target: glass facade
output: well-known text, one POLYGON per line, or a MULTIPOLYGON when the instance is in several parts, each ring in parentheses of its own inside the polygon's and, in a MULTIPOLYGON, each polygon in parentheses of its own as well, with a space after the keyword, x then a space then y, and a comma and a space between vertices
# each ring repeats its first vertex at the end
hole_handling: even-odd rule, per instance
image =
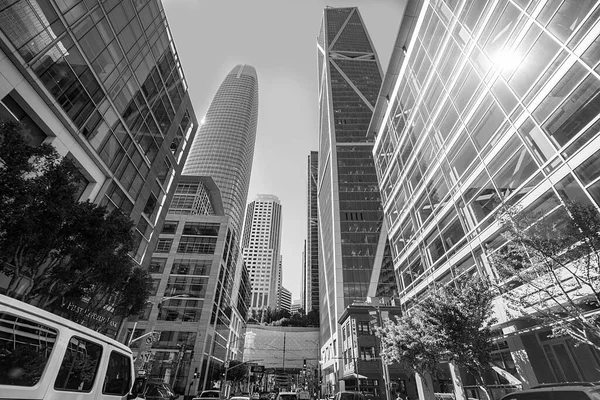
MULTIPOLYGON (((384 259, 386 233, 378 183, 372 152, 375 138, 368 128, 382 81, 382 75, 376 55, 357 8, 326 8, 320 33, 317 38, 319 77, 319 102, 320 120, 317 187, 318 195, 319 259, 320 323, 323 367, 325 383, 337 388, 341 377, 335 374, 343 372, 340 355, 341 334, 337 323, 345 308, 357 301, 364 301, 369 296, 376 296, 382 265, 376 265, 376 260, 384 259)), ((381 287, 385 293, 383 281, 381 287)))
MULTIPOLYGON (((502 0, 486 2, 453 0, 424 1, 411 40, 388 103, 376 105, 386 110, 385 119, 376 129, 378 135, 374 152, 397 278, 402 306, 407 310, 430 293, 431 288, 451 281, 464 274, 494 274, 486 259, 505 244, 496 221, 502 204, 519 205, 526 210, 542 210, 556 219, 565 213, 563 201, 574 200, 598 206, 599 168, 600 85, 598 65, 600 61, 600 8, 597 2, 550 0, 502 0)), ((560 374, 555 371, 543 379, 554 381, 560 374)))
POLYGON ((197 124, 189 98, 182 68, 171 37, 164 11, 159 1, 108 0, 104 1, 0 0, 0 29, 6 39, 1 48, 41 95, 51 103, 54 111, 81 147, 95 154, 94 162, 107 171, 107 183, 93 200, 111 208, 119 208, 133 219, 137 227, 135 237, 138 247, 133 257, 141 264, 150 242, 157 237, 153 233, 160 220, 167 194, 174 177, 182 168, 181 162, 189 140, 193 138, 197 124))
POLYGON ((306 241, 304 278, 306 283, 305 288, 305 304, 302 305, 306 313, 319 308, 319 241, 318 202, 318 152, 312 151, 308 157, 308 164, 307 211, 307 230, 308 236, 306 241))
POLYGON ((236 238, 240 237, 247 198, 253 158, 258 114, 258 79, 255 69, 248 65, 237 65, 226 77, 219 88, 202 122, 184 169, 185 175, 209 176, 214 179, 221 192, 225 214, 231 217, 236 238))
POLYGON ((280 257, 282 207, 278 198, 272 195, 258 195, 255 200, 248 204, 242 242, 243 258, 248 269, 251 285, 251 298, 250 307, 254 309, 278 308, 279 289, 281 288, 281 255, 280 257))

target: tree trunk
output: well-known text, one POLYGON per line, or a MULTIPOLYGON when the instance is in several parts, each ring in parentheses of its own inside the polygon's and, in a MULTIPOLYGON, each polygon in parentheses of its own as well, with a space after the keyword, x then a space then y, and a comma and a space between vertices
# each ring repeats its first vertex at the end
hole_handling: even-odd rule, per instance
POLYGON ((434 390, 433 385, 433 380, 430 373, 416 373, 415 376, 416 384, 419 397, 419 400, 435 400, 434 390))
POLYGON ((467 397, 464 388, 459 368, 455 363, 449 363, 449 367, 452 379, 454 389, 455 399, 458 400, 467 400, 467 397))

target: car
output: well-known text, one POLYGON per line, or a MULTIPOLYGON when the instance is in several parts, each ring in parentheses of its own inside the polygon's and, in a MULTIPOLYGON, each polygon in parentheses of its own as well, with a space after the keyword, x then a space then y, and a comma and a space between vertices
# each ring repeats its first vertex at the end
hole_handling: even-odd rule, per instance
POLYGON ((351 391, 341 391, 337 393, 336 392, 334 399, 337 400, 366 400, 366 399, 365 395, 359 392, 351 391))
POLYGON ((600 400, 600 386, 598 383, 586 382, 571 382, 565 383, 542 384, 526 390, 514 392, 504 396, 501 400, 600 400))
POLYGON ((229 398, 231 399, 228 400, 250 400, 250 396, 244 395, 235 395, 229 398))
POLYGON ((174 400, 180 397, 175 393, 170 386, 170 385, 159 380, 153 381, 143 377, 137 377, 131 390, 132 395, 140 396, 148 400, 174 400))
POLYGON ((212 400, 217 399, 221 399, 221 394, 219 390, 203 390, 199 396, 193 398, 192 400, 208 400, 208 399, 212 400))
POLYGON ((298 400, 298 396, 297 393, 293 392, 280 392, 277 396, 276 400, 298 400))

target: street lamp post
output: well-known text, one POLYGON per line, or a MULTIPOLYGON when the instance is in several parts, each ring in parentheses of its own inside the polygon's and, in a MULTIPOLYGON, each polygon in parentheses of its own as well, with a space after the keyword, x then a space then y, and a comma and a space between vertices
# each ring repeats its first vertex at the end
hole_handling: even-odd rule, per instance
MULTIPOLYGON (((154 340, 155 340, 153 336, 152 340, 148 341, 149 337, 146 341, 148 345, 148 350, 144 349, 144 342, 141 343, 138 351, 138 355, 136 360, 135 365, 136 374, 138 374, 144 364, 142 357, 144 356, 144 353, 150 349, 154 340), (137 361, 139 358, 140 362, 137 361)), ((155 328, 156 320, 148 332, 136 338, 133 338, 138 322, 136 318, 132 331, 130 338, 127 343, 127 346, 130 347, 132 343, 156 333, 155 328)), ((187 298, 190 296, 187 294, 180 294, 178 295, 165 297, 161 298, 158 302, 149 301, 146 303, 154 304, 160 306, 164 302, 172 299, 179 298, 187 298)), ((149 360, 150 355, 146 354, 149 360)))
MULTIPOLYGON (((137 318, 132 329, 131 335, 127 343, 128 348, 133 342, 134 342, 139 340, 154 333, 153 329, 149 332, 138 337, 134 339, 133 338, 138 322, 137 318)), ((172 296, 168 297, 164 297, 157 303, 155 303, 151 301, 147 301, 147 303, 151 304, 155 304, 159 305, 166 301, 177 298, 186 298, 190 296, 187 294, 182 294, 180 295, 172 296)))

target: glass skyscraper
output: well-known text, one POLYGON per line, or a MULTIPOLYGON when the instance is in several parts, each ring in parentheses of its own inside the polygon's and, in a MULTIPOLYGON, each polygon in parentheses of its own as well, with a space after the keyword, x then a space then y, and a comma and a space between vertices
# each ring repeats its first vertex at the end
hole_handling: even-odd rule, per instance
POLYGON ((250 65, 237 65, 225 78, 214 97, 197 134, 184 169, 185 175, 209 176, 213 178, 220 190, 226 215, 231 217, 237 240, 239 240, 243 221, 253 160, 258 114, 258 80, 256 70, 250 65))
POLYGON ((303 276, 304 288, 304 304, 302 306, 306 313, 319 308, 319 237, 318 214, 318 195, 317 191, 318 187, 318 152, 312 150, 308 157, 307 180, 307 239, 305 245, 304 268, 303 276))
POLYGON ((138 263, 147 266, 147 250, 154 248, 157 239, 156 230, 161 225, 171 194, 169 189, 181 170, 198 125, 189 97, 182 69, 161 3, 156 0, 59 1, 51 0, 9 0, 0 3, 0 116, 21 121, 27 128, 32 144, 51 143, 62 156, 71 157, 80 168, 83 188, 81 198, 105 205, 110 209, 118 208, 133 220, 136 226, 135 237, 137 247, 133 256, 138 263))
POLYGON ((365 301, 366 297, 376 295, 386 246, 386 231, 372 152, 375 136, 368 128, 382 80, 382 74, 377 57, 357 8, 328 8, 324 10, 322 25, 317 39, 319 82, 319 106, 320 116, 318 164, 318 181, 319 265, 321 358, 324 384, 334 391, 338 388, 343 372, 341 347, 342 337, 337 321, 345 309, 355 301, 365 301))
MULTIPOLYGON (((399 289, 402 306, 407 311, 436 288, 466 274, 481 274, 496 280, 497 276, 487 258, 506 246, 498 219, 501 204, 517 205, 526 211, 541 210, 550 218, 558 219, 565 214, 564 201, 575 200, 598 207, 600 200, 600 7, 598 1, 508 0, 484 1, 438 0, 434 1, 408 1, 392 58, 369 130, 378 134, 374 152, 399 289)), ((520 379, 526 386, 544 382, 596 380, 600 378, 598 353, 586 345, 577 346, 567 337, 551 338, 548 328, 529 326, 526 318, 512 319, 499 298, 497 316, 499 320, 497 348, 493 355, 496 364, 520 379)), ((501 392, 511 385, 499 375, 494 374, 487 378, 501 392)), ((474 383, 466 379, 467 389, 475 391, 474 383)))

